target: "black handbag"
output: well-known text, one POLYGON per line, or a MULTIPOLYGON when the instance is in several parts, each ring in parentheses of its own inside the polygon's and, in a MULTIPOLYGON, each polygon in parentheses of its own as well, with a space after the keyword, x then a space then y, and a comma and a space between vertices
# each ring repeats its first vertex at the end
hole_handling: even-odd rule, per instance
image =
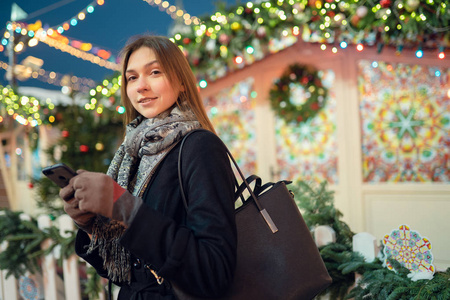
MULTIPOLYGON (((233 284, 228 294, 220 299, 247 300, 275 299, 279 300, 300 299, 304 300, 311 299, 328 287, 332 282, 317 247, 307 226, 303 219, 299 210, 286 186, 286 181, 261 185, 261 180, 258 176, 253 175, 246 179, 228 149, 228 154, 243 181, 236 191, 236 199, 243 198, 243 193, 245 189, 251 194, 236 211, 237 239, 237 262, 233 284), (254 181, 253 190, 249 184, 254 181)), ((189 135, 196 131, 192 131, 183 138, 181 143, 178 161, 178 173, 184 205, 187 210, 188 203, 184 194, 183 185, 181 177, 181 158, 183 145, 189 135)), ((187 294, 176 285, 172 283, 173 291, 179 300, 204 299, 187 294)))

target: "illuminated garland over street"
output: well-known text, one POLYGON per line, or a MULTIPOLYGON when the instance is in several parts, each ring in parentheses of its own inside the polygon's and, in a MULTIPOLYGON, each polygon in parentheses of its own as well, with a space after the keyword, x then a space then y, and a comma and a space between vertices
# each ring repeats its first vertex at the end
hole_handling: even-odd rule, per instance
POLYGON ((142 0, 153 6, 157 6, 162 10, 163 10, 174 19, 181 18, 183 19, 185 24, 188 25, 194 24, 195 25, 199 25, 201 21, 200 19, 187 13, 182 9, 174 5, 170 5, 168 1, 156 0, 142 0))
POLYGON ((51 27, 42 26, 40 19, 33 24, 27 24, 23 22, 8 22, 3 38, 0 44, 0 52, 4 51, 10 41, 11 31, 16 40, 14 51, 19 52, 28 47, 34 47, 41 41, 47 44, 51 43, 55 47, 60 50, 100 65, 115 70, 114 64, 115 60, 110 51, 94 47, 89 43, 85 43, 62 36, 61 34, 85 19, 87 14, 93 13, 97 5, 103 5, 105 0, 97 0, 92 2, 84 9, 69 20, 58 25, 51 27), (95 57, 106 60, 110 59, 113 65, 99 61, 95 57), (51 38, 58 41, 49 41, 48 38, 51 38), (92 52, 90 53, 82 53, 84 52, 92 52))
POLYGON ((100 6, 104 4, 104 0, 93 0, 88 6, 73 17, 70 19, 58 25, 52 27, 52 29, 56 31, 61 34, 65 31, 69 30, 71 26, 72 27, 77 25, 79 21, 80 21, 84 20, 87 14, 90 14, 94 12, 96 6, 100 4, 100 6))
POLYGON ((40 41, 45 43, 51 47, 53 47, 64 52, 66 52, 74 56, 90 62, 98 65, 105 68, 116 71, 116 70, 120 70, 120 66, 114 62, 111 62, 90 53, 87 53, 83 51, 69 45, 65 43, 58 41, 58 40, 46 35, 41 35, 37 37, 40 41))
MULTIPOLYGON (((77 91, 87 91, 96 85, 95 81, 91 79, 63 74, 51 71, 47 71, 41 68, 35 71, 30 68, 29 71, 32 78, 40 80, 40 81, 55 85, 60 87, 65 86, 70 86, 71 89, 77 91)), ((7 70, 9 66, 7 62, 0 61, 0 68, 7 70)))

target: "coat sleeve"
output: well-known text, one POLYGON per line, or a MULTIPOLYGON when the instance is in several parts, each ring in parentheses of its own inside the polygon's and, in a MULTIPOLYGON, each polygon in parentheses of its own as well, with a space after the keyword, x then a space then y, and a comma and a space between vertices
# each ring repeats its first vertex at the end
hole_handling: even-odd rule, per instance
MULTIPOLYGON (((234 208, 234 177, 226 151, 221 141, 214 134, 207 132, 196 132, 187 139, 183 149, 182 158, 182 177, 185 194, 188 200, 188 210, 184 224, 150 208, 146 205, 142 205, 134 219, 120 241, 132 253, 153 265, 160 276, 176 283, 185 290, 195 295, 207 297, 220 296, 228 289, 233 279, 236 260, 236 247, 237 241, 234 208)), ((181 195, 169 201, 176 201, 182 205, 181 195)))

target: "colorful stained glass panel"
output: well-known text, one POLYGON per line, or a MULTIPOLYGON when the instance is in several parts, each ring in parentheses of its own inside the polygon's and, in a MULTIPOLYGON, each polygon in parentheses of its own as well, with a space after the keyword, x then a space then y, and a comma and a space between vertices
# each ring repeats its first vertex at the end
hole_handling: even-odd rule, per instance
POLYGON ((358 65, 359 69, 358 81, 360 102, 360 113, 362 129, 362 142, 363 176, 364 182, 450 182, 450 72, 448 68, 378 62, 360 61, 358 65))

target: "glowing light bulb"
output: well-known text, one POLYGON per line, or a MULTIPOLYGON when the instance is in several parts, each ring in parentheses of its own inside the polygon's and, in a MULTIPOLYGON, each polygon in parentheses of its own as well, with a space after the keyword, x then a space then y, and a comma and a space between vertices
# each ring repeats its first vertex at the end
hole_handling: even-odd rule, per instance
POLYGON ((359 43, 356 48, 358 52, 359 51, 360 52, 364 50, 364 48, 363 44, 359 43))
POLYGON ((199 86, 202 88, 206 88, 207 86, 207 81, 206 80, 202 80, 199 82, 199 86))
POLYGON ((419 50, 417 50, 415 54, 417 58, 422 58, 423 56, 423 52, 420 48, 419 50))
POLYGON ((116 109, 119 114, 121 114, 125 113, 125 108, 122 106, 117 106, 116 109))
POLYGON ((439 60, 440 59, 444 59, 445 57, 445 53, 444 52, 440 52, 438 55, 439 60))

